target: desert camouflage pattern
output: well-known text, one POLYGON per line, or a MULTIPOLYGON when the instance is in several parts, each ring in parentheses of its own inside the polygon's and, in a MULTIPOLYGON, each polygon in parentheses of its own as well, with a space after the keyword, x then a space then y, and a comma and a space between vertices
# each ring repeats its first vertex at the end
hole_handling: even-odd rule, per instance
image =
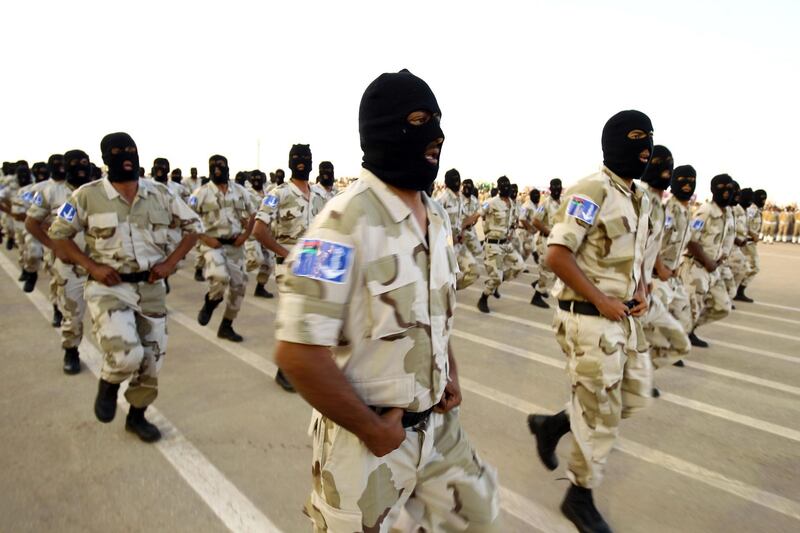
POLYGON ((484 266, 487 272, 487 278, 483 291, 485 295, 490 295, 505 281, 513 280, 524 270, 525 266, 521 256, 514 247, 512 238, 516 223, 515 210, 513 201, 506 202, 499 195, 489 200, 483 213, 484 221, 484 231, 486 239, 484 243, 484 266), (504 244, 487 242, 489 239, 506 240, 504 244))
MULTIPOLYGON (((473 225, 463 231, 462 241, 476 259, 483 254, 483 247, 478 237, 475 225, 473 225)), ((480 203, 477 198, 471 196, 468 198, 464 198, 462 194, 464 206, 464 216, 469 217, 479 212, 481 208, 480 203)))
POLYGON ((670 366, 679 360, 685 359, 690 352, 691 346, 684 323, 672 312, 673 307, 682 306, 681 313, 687 326, 691 327, 691 317, 688 298, 681 284, 680 293, 676 296, 674 277, 664 282, 655 276, 653 279, 648 311, 642 321, 644 331, 650 347, 650 354, 654 368, 661 368, 670 366), (681 302, 676 302, 676 298, 683 298, 681 302))
POLYGON ((337 195, 339 191, 336 186, 333 186, 330 191, 329 191, 319 183, 314 183, 316 184, 311 185, 311 189, 315 191, 319 196, 323 198, 325 204, 331 199, 337 195))
MULTIPOLYGON (((15 224, 16 240, 20 249, 19 260, 20 267, 27 272, 38 272, 42 265, 44 254, 44 249, 41 243, 36 239, 26 230, 22 221, 17 221, 20 223, 15 224)), ((11 214, 18 216, 25 216, 37 193, 47 182, 32 183, 19 189, 16 195, 12 198, 11 214)))
MULTIPOLYGON (((748 274, 748 261, 744 253, 745 247, 734 244, 728 260, 728 264, 733 274, 733 294, 730 294, 731 297, 735 296, 736 290, 748 274)), ((747 238, 747 217, 745 209, 738 204, 732 207, 734 218, 735 234, 735 238, 745 242, 747 238)))
POLYGON ((650 284, 653 278, 653 270, 658 256, 662 247, 666 215, 662 199, 663 192, 645 183, 641 183, 640 186, 648 197, 651 208, 650 215, 650 226, 647 237, 643 267, 644 271, 645 283, 650 284))
MULTIPOLYGON (((258 284, 266 284, 275 269, 275 256, 273 252, 261 245, 255 237, 251 235, 245 243, 245 264, 247 272, 257 271, 257 275, 256 279, 258 284)), ((249 190, 251 196, 251 200, 254 206, 258 206, 266 195, 266 192, 259 192, 255 190, 249 190)))
POLYGON ((531 225, 538 206, 529 199, 520 206, 518 213, 518 226, 516 231, 516 235, 518 246, 517 250, 520 254, 525 262, 532 254, 534 250, 536 233, 529 232, 522 224, 523 221, 531 225))
POLYGON ((276 187, 267 195, 261 203, 257 213, 256 218, 272 228, 273 234, 277 242, 288 248, 294 245, 305 233, 318 213, 322 210, 326 202, 324 198, 312 187, 307 200, 302 192, 292 181, 288 181, 276 187))
MULTIPOLYGON (((555 274, 550 270, 545 261, 548 239, 545 235, 540 233, 537 240, 537 244, 539 279, 537 283, 536 290, 541 293, 546 294, 550 293, 554 286, 556 278, 555 274)), ((556 215, 562 203, 547 195, 540 203, 534 215, 535 219, 541 221, 547 228, 552 229, 556 215)))
POLYGON ((666 267, 674 271, 678 269, 691 236, 689 229, 690 215, 689 209, 684 205, 675 197, 670 197, 665 204, 665 216, 664 231, 662 239, 662 247, 660 253, 661 260, 666 267))
MULTIPOLYGON (((0 202, 11 204, 19 188, 19 184, 15 174, 5 175, 0 178, 0 202)), ((0 215, 0 223, 7 238, 15 237, 15 227, 19 224, 15 224, 13 217, 3 211, 0 215)))
POLYGON ((758 254, 757 245, 762 229, 762 210, 755 205, 751 205, 746 211, 747 221, 747 230, 749 239, 743 250, 747 263, 747 273, 741 283, 745 288, 760 271, 760 259, 758 254))
POLYGON ((462 241, 463 234, 461 230, 465 218, 464 209, 464 198, 462 194, 454 192, 446 187, 435 199, 447 213, 452 231, 452 240, 456 254, 459 271, 456 284, 457 290, 461 290, 473 284, 479 276, 478 265, 476 260, 469 248, 462 241))

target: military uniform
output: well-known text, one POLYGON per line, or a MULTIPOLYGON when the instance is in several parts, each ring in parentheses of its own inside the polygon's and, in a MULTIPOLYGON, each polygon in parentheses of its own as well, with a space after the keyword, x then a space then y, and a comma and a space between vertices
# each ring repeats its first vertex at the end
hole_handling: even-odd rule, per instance
POLYGON ((734 243, 736 237, 735 218, 732 206, 727 206, 724 208, 725 214, 725 236, 722 247, 722 255, 723 263, 719 266, 720 277, 731 299, 736 294, 737 286, 735 282, 732 268, 730 267, 729 260, 735 246, 734 243))
POLYGON ((445 188, 440 195, 435 198, 447 213, 452 231, 452 241, 456 251, 459 270, 456 285, 457 290, 465 289, 474 283, 479 276, 477 261, 467 246, 461 240, 461 229, 465 218, 464 213, 464 199, 463 195, 448 188, 445 188))
POLYGON ((509 199, 508 203, 499 195, 489 200, 484 212, 485 252, 484 264, 488 275, 483 293, 487 295, 493 294, 503 281, 510 281, 517 277, 524 268, 524 263, 521 256, 514 248, 511 239, 516 223, 515 212, 513 200, 509 199))
MULTIPOLYGON (((626 418, 649 404, 652 388, 652 365, 644 333, 639 321, 629 316, 620 321, 612 321, 599 314, 581 314, 579 309, 586 299, 558 279, 554 289, 559 301, 553 324, 557 341, 568 359, 567 366, 571 382, 571 396, 567 409, 573 443, 567 475, 574 485, 594 489, 601 481, 606 461, 617 437, 620 418, 626 418)), ((649 199, 635 183, 630 190, 624 180, 605 167, 601 171, 581 180, 565 192, 565 200, 554 218, 548 245, 562 245, 574 254, 577 265, 602 293, 625 301, 632 300, 639 283, 648 232, 649 199)))
MULTIPOLYGON (((725 318, 731 312, 731 301, 719 267, 709 273, 702 264, 687 253, 681 267, 681 275, 685 284, 689 289, 693 324, 692 330, 704 324, 725 318)), ((732 231, 732 226, 729 221, 725 210, 712 201, 707 201, 698 208, 690 224, 691 235, 690 240, 699 244, 711 261, 718 261, 723 255, 727 231, 732 231)))
POLYGON ((326 203, 338 194, 338 190, 334 185, 329 191, 319 183, 314 183, 316 184, 311 185, 311 189, 315 190, 324 200, 326 203))
MULTIPOLYGON (((736 294, 737 290, 748 273, 748 262, 744 253, 745 246, 734 245, 729 256, 728 263, 733 275, 733 293, 728 294, 733 298, 736 294)), ((737 204, 732 207, 734 219, 735 238, 744 243, 747 239, 747 217, 745 209, 741 205, 737 204)))
POLYGON ((800 242, 800 208, 796 208, 794 212, 793 232, 792 243, 796 243, 800 242))
MULTIPOLYGON (((448 348, 456 301, 455 290, 456 259, 447 215, 439 205, 424 196, 428 219, 427 238, 415 222, 411 210, 374 175, 364 169, 359 180, 331 201, 290 255, 276 322, 276 338, 281 341, 331 347, 332 354, 356 393, 370 407, 399 407, 414 412, 426 412, 441 400, 449 374, 448 348)), ((406 438, 399 448, 381 458, 373 455, 356 436, 315 411, 311 419, 313 489, 305 508, 317 532, 389 531, 405 505, 425 531, 493 531, 498 510, 496 470, 481 461, 462 430, 456 408, 446 414, 432 413, 416 426, 406 428, 406 438)))
POLYGON ((778 215, 778 227, 776 240, 779 242, 789 242, 789 237, 791 233, 791 226, 793 219, 793 215, 789 208, 784 208, 778 215))
MULTIPOLYGON (((23 271, 30 273, 37 273, 41 267, 44 254, 44 249, 40 242, 36 239, 25 229, 24 222, 19 222, 15 224, 16 232, 16 240, 20 248, 19 264, 23 271)), ((12 200, 12 206, 11 211, 13 215, 21 216, 25 216, 36 194, 43 186, 47 181, 44 182, 32 183, 19 189, 16 195, 12 200)))
POLYGON ((770 244, 774 243, 777 230, 777 215, 771 206, 762 210, 762 228, 763 240, 765 244, 770 244))
MULTIPOLYGON (((518 226, 516 231, 517 241, 519 244, 519 251, 524 263, 531 256, 534 250, 534 242, 536 233, 530 233, 522 223, 525 222, 532 226, 533 218, 538 207, 529 198, 525 203, 520 206, 517 219, 518 221, 518 226)), ((535 276, 538 278, 538 271, 535 276)))
MULTIPOLYGON (((227 192, 223 193, 214 182, 210 181, 196 190, 190 198, 190 205, 199 215, 204 227, 204 234, 210 237, 230 240, 245 232, 250 218, 256 211, 250 195, 244 187, 231 180, 227 185, 227 192)), ((223 299, 227 288, 228 298, 223 319, 232 321, 236 318, 243 302, 247 281, 247 275, 245 269, 245 254, 242 246, 235 246, 230 242, 222 244, 219 248, 214 248, 202 243, 200 249, 204 263, 204 276, 209 282, 208 300, 219 301, 223 299)))
MULTIPOLYGON (((539 235, 537 248, 538 254, 539 278, 536 288, 537 292, 548 295, 553 286, 555 279, 555 275, 546 264, 545 259, 548 242, 548 237, 541 233, 539 235)), ((555 216, 561 206, 560 200, 556 200, 551 196, 547 196, 539 205, 533 217, 548 228, 552 228, 555 216)))
MULTIPOLYGON (((202 226, 197 217, 182 200, 171 195, 163 185, 144 179, 139 179, 136 197, 131 205, 119 194, 108 179, 104 178, 90 183, 73 192, 69 200, 60 207, 49 232, 52 239, 71 239, 80 233, 84 233, 89 257, 96 262, 113 268, 122 276, 145 277, 148 270, 166 259, 167 229, 173 221, 185 232, 200 232, 202 226)), ((98 346, 103 354, 102 380, 115 385, 131 378, 125 396, 133 407, 144 408, 156 399, 158 388, 158 375, 165 353, 167 344, 165 286, 161 281, 151 284, 145 281, 125 282, 110 287, 89 278, 86 283, 85 296, 98 346)))
POLYGON ((754 204, 746 210, 747 220, 747 225, 748 241, 743 251, 748 263, 747 273, 741 283, 741 287, 747 287, 760 270, 760 261, 757 246, 762 227, 762 209, 754 204))
MULTIPOLYGON (((16 174, 11 174, 3 177, 0 181, 0 202, 8 203, 10 207, 19 189, 19 183, 16 174)), ((12 216, 8 213, 2 212, 0 215, 0 223, 7 240, 12 243, 15 239, 15 233, 16 225, 12 216)), ((7 248, 9 246, 7 242, 7 248)))
MULTIPOLYGON (((261 245, 255 237, 251 235, 245 243, 246 269, 250 272, 257 270, 257 283, 260 285, 266 285, 275 268, 275 256, 273 252, 261 245)), ((259 206, 265 197, 265 192, 261 192, 254 190, 248 190, 251 195, 251 200, 254 206, 259 206)))
MULTIPOLYGON (((483 247, 477 234, 475 223, 473 225, 465 229, 462 235, 463 242, 467 248, 476 260, 483 255, 483 247)), ((465 199, 462 194, 463 202, 464 217, 468 218, 481 211, 481 205, 477 197, 471 196, 465 199)))
MULTIPOLYGON (((678 273, 683 255, 688 245, 691 234, 689 230, 690 216, 689 208, 672 195, 665 204, 665 211, 664 230, 660 255, 662 263, 669 269, 677 273, 666 282, 662 282, 658 277, 653 280, 654 287, 653 291, 679 322, 684 332, 690 332, 692 328, 692 320, 691 307, 688 293, 682 279, 678 273)), ((656 334, 660 333, 656 327, 656 334)))

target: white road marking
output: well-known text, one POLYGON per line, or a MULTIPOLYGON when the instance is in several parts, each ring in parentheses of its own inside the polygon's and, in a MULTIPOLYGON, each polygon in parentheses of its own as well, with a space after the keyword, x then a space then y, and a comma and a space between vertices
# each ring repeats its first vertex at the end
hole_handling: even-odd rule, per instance
POLYGON ((800 308, 771 303, 756 301, 751 304, 756 305, 785 310, 797 312, 800 312, 800 308))
POLYGON ((720 340, 703 336, 715 346, 719 346, 739 351, 741 351, 750 355, 756 354, 789 362, 800 364, 800 357, 788 355, 776 352, 746 346, 739 344, 730 343, 720 340))
MULTIPOLYGON (((281 531, 207 459, 195 446, 185 438, 175 426, 154 407, 149 407, 148 416, 163 432, 162 438, 155 446, 186 482, 230 530, 236 532, 256 532, 281 533, 281 531)), ((81 345, 82 360, 97 377, 99 377, 101 356, 96 347, 85 338, 81 345)), ((53 307, 41 292, 35 291, 26 295, 45 320, 49 322, 53 307)), ((5 255, 0 254, 0 266, 13 280, 16 276, 15 268, 5 255)), ((124 405, 124 400, 120 399, 120 405, 124 405)))
POLYGON ((759 313, 750 312, 738 309, 736 309, 731 316, 742 316, 740 315, 751 316, 766 319, 771 321, 775 321, 793 324, 800 325, 800 320, 796 320, 790 319, 759 313))
POLYGON ((800 337, 766 330, 762 328, 756 328, 734 324, 732 324, 723 320, 724 321, 717 321, 710 325, 754 333, 775 338, 780 338, 800 343, 800 337))

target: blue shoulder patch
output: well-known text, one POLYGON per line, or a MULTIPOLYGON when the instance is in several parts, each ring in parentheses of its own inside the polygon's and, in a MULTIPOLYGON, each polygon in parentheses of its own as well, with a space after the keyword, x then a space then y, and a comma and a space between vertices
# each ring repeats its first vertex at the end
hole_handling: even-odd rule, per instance
POLYGON ((36 205, 41 207, 43 204, 43 200, 44 202, 43 196, 41 192, 37 192, 35 196, 34 195, 33 203, 36 205))
POLYGON ((193 208, 197 206, 198 199, 197 198, 195 195, 191 195, 189 198, 189 206, 193 208))
POLYGON ((545 207, 542 203, 542 205, 538 206, 536 210, 537 213, 544 213, 545 209, 545 207))
POLYGON ((673 224, 673 218, 671 215, 667 215, 665 219, 665 223, 664 225, 666 229, 671 228, 673 224))
POLYGON ((77 212, 76 208, 69 203, 70 202, 66 202, 59 208, 58 215, 59 217, 70 223, 72 223, 77 212))
POLYGON ((484 210, 488 209, 489 203, 490 202, 484 202, 482 205, 482 209, 484 210))
POLYGON ((22 200, 26 202, 31 202, 33 199, 34 193, 29 190, 24 192, 21 196, 22 196, 22 200))
POLYGON ((306 277, 320 281, 340 284, 345 282, 352 265, 353 247, 346 245, 324 240, 310 239, 304 239, 298 244, 300 250, 292 266, 292 273, 297 276, 306 277))
POLYGON ((599 206, 588 198, 577 196, 572 196, 566 210, 566 214, 584 222, 590 225, 594 223, 597 214, 599 210, 599 206))
POLYGON ((692 221, 691 225, 691 229, 697 231, 701 230, 704 226, 705 223, 703 219, 697 218, 692 221))
POLYGON ((264 206, 271 207, 269 208, 274 208, 278 206, 279 201, 277 196, 271 194, 267 196, 266 196, 262 202, 264 206))

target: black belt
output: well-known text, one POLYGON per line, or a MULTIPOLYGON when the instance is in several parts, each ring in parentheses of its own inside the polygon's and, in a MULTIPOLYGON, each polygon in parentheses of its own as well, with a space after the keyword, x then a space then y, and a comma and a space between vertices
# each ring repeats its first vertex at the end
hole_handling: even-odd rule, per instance
MULTIPOLYGON (((409 428, 414 427, 425 421, 429 417, 433 410, 433 407, 425 411, 419 412, 404 411, 401 421, 403 428, 409 428)), ((384 407, 375 407, 371 406, 369 407, 379 415, 380 415, 392 408, 384 407)))
POLYGON ((284 257, 277 257, 276 259, 276 263, 279 265, 281 265, 284 263, 285 259, 284 257))
POLYGON ((486 242, 490 244, 505 244, 507 241, 507 239, 486 239, 486 242))
POLYGON ((600 316, 601 314, 595 305, 589 302, 581 301, 563 300, 559 300, 558 303, 560 309, 566 311, 584 315, 595 316, 600 316))
POLYGON ((130 283, 134 283, 147 282, 150 276, 150 271, 149 270, 145 271, 132 273, 120 273, 119 275, 122 282, 130 283))
POLYGON ((217 240, 223 245, 232 245, 234 244, 238 237, 236 236, 233 236, 229 237, 217 237, 217 240))

